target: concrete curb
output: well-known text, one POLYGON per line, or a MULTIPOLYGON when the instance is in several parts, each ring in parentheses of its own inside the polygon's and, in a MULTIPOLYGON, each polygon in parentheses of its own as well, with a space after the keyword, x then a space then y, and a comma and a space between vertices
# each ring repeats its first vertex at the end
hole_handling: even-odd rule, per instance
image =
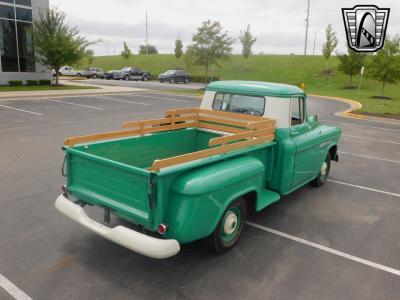
POLYGON ((362 104, 354 100, 345 98, 329 96, 318 95, 314 94, 308 94, 306 95, 317 97, 323 99, 333 100, 342 102, 350 105, 350 108, 346 110, 339 112, 335 113, 335 115, 342 117, 355 119, 378 121, 391 124, 399 124, 400 126, 400 120, 388 118, 376 117, 364 115, 360 115, 352 113, 352 111, 362 108, 362 104), (389 121, 391 122, 386 122, 389 121))

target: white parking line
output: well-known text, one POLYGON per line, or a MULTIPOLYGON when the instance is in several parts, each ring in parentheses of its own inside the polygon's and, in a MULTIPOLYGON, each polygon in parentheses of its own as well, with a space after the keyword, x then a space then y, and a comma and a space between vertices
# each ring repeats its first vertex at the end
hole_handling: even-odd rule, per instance
POLYGON ((377 263, 358 257, 349 254, 314 242, 310 241, 276 230, 248 221, 246 223, 250 226, 264 231, 296 242, 318 249, 338 256, 344 258, 348 259, 379 270, 390 273, 395 275, 400 276, 400 270, 395 269, 381 264, 377 263))
POLYGON ((338 122, 326 120, 320 120, 323 122, 336 124, 349 125, 357 127, 361 127, 372 128, 382 130, 393 131, 397 132, 400 131, 400 129, 395 129, 379 127, 376 126, 364 125, 352 123, 342 122, 338 122))
POLYGON ((15 299, 18 300, 32 300, 32 298, 30 297, 24 292, 15 285, 0 273, 0 286, 9 294, 15 299))
POLYGON ((43 116, 43 114, 31 111, 21 109, 13 107, 12 107, 5 105, 0 105, 0 107, 2 107, 14 110, 23 112, 32 114, 36 115, 43 116))
POLYGON ((331 182, 339 184, 353 187, 358 188, 364 190, 372 191, 373 192, 380 193, 397 197, 400 197, 400 194, 398 194, 381 190, 371 188, 363 186, 353 184, 345 182, 338 181, 336 180, 328 179, 329 182, 331 182))
POLYGON ((49 99, 43 99, 45 100, 55 102, 66 104, 73 105, 81 107, 89 108, 99 110, 104 110, 104 108, 97 107, 93 106, 78 104, 76 103, 63 101, 59 100, 49 99))
POLYGON ((387 143, 400 145, 400 142, 396 142, 387 140, 383 140, 371 138, 369 138, 358 136, 343 134, 342 135, 342 136, 355 138, 359 139, 370 140, 376 142, 387 143))
POLYGON ((169 101, 179 102, 188 103, 192 101, 187 101, 173 98, 169 98, 163 97, 152 96, 140 94, 136 94, 134 95, 146 98, 155 99, 159 99, 169 101))
MULTIPOLYGON (((134 104, 148 106, 152 104, 147 103, 138 102, 132 101, 124 100, 113 98, 108 97, 104 96, 105 97, 94 97, 102 100, 106 100, 120 102, 134 104)), ((91 98, 93 98, 92 96, 91 98)))
POLYGON ((400 164, 400 161, 387 159, 378 157, 365 155, 352 153, 347 152, 339 151, 339 154, 342 154, 352 156, 356 156, 371 159, 380 160, 389 162, 396 163, 400 164))

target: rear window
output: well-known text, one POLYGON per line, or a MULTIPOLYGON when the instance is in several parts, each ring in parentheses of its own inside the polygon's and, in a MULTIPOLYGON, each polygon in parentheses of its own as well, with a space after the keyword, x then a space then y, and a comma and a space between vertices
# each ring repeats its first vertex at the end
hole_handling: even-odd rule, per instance
POLYGON ((231 112, 249 115, 261 116, 264 115, 265 105, 265 98, 263 97, 243 95, 239 95, 224 93, 217 93, 215 96, 214 101, 212 106, 213 110, 231 112))

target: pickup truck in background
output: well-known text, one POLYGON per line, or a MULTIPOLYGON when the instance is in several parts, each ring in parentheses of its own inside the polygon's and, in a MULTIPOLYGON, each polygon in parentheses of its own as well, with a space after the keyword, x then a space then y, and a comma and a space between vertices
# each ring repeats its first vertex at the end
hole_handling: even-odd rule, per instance
POLYGON ((136 67, 126 67, 122 69, 113 73, 113 79, 136 80, 135 81, 141 80, 144 81, 148 81, 150 78, 150 72, 141 69, 136 67))
POLYGON ((82 70, 76 70, 69 66, 64 66, 60 68, 59 73, 60 76, 78 76, 78 77, 82 76, 83 72, 82 70))
POLYGON ((332 161, 338 161, 338 142, 341 132, 339 128, 320 124, 316 116, 310 116, 307 112, 307 98, 303 90, 291 85, 245 81, 218 81, 208 85, 200 107, 165 111, 164 117, 160 119, 127 122, 123 124, 124 130, 69 138, 65 139, 63 148, 66 154, 66 171, 67 183, 62 188, 63 193, 57 198, 55 205, 60 212, 101 236, 139 253, 155 258, 166 258, 179 253, 181 244, 203 239, 217 252, 222 253, 231 249, 239 242, 249 211, 259 211, 290 193, 310 182, 315 186, 321 186, 326 182, 332 161), (97 206, 104 210, 104 222, 108 223, 111 215, 116 215, 132 224, 132 228, 120 225, 112 228, 89 218, 84 209, 84 205, 97 206))

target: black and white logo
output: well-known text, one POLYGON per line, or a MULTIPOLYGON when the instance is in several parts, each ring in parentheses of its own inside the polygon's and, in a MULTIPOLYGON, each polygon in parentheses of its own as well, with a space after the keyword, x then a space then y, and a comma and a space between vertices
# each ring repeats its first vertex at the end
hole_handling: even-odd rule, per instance
POLYGON ((349 47, 354 50, 360 52, 374 52, 382 48, 384 44, 386 29, 388 21, 390 9, 388 8, 379 8, 374 5, 358 5, 351 8, 342 8, 343 18, 349 47))

